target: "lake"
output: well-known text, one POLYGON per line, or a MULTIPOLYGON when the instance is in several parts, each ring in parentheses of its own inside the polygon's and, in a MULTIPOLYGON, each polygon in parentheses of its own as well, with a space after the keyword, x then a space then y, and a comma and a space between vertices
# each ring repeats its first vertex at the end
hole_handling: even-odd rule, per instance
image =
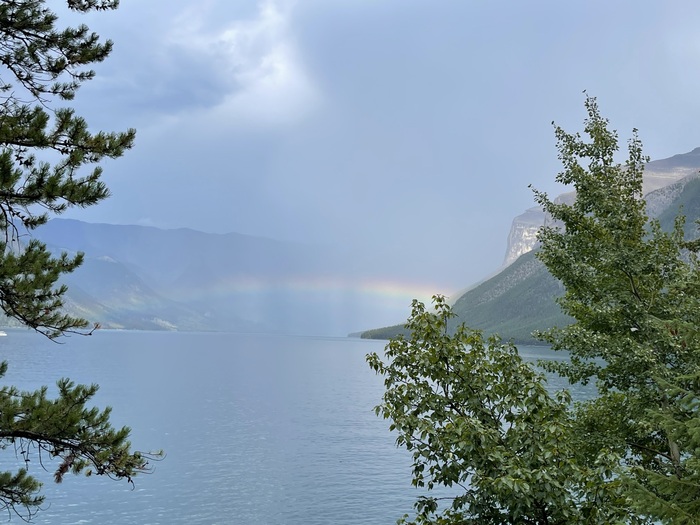
MULTIPOLYGON (((410 486, 410 455, 396 447, 387 422, 376 417, 373 411, 383 392, 382 380, 365 365, 365 354, 383 350, 385 342, 343 338, 324 338, 245 334, 99 331, 90 337, 70 337, 57 344, 26 330, 8 330, 8 337, 0 337, 0 352, 10 366, 5 382, 28 390, 55 383, 58 378, 69 377, 79 383, 99 383, 95 406, 113 406, 113 424, 132 426, 132 445, 142 451, 164 449, 168 457, 156 463, 153 474, 135 477, 135 488, 123 482, 69 475, 60 486, 50 481, 52 472, 43 473, 37 461, 31 463, 30 472, 45 479, 46 506, 31 521, 40 524, 219 524, 263 525, 392 524, 405 513, 410 513, 418 491, 410 486)), ((521 353, 528 358, 553 357, 546 347, 521 347, 521 353)), ((2 468, 14 468, 12 450, 4 451, 2 468)))

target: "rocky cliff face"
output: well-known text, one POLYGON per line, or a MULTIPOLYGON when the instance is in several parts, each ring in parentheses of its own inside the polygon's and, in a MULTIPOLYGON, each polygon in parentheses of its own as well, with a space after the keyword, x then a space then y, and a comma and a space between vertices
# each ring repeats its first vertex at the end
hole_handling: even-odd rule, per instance
POLYGON ((645 197, 647 205, 647 212, 650 218, 656 218, 670 206, 680 195, 688 183, 700 176, 695 169, 694 172, 684 177, 677 181, 660 188, 647 194, 645 197))
MULTIPOLYGON (((547 217, 541 207, 537 206, 527 210, 522 214, 514 218, 509 235, 506 253, 504 260, 503 267, 508 266, 522 255, 532 250, 535 246, 537 242, 537 233, 540 227, 546 223, 547 217)), ((556 197, 555 202, 560 203, 572 203, 575 198, 575 193, 569 192, 556 197)))
MULTIPOLYGON (((648 163, 645 169, 643 190, 647 203, 647 211, 650 217, 656 217, 679 195, 688 181, 696 177, 700 168, 700 148, 696 148, 691 152, 648 163)), ((536 235, 539 228, 544 225, 547 218, 541 207, 534 207, 527 210, 513 220, 508 239, 508 243, 504 260, 504 267, 509 265, 522 255, 532 250, 536 244, 536 235)), ((572 192, 558 196, 554 202, 572 202, 576 195, 572 192)))
POLYGON ((546 216, 541 207, 534 207, 527 210, 522 214, 514 218, 509 233, 506 253, 503 264, 504 267, 509 265, 520 257, 534 248, 537 241, 537 231, 545 222, 546 216))

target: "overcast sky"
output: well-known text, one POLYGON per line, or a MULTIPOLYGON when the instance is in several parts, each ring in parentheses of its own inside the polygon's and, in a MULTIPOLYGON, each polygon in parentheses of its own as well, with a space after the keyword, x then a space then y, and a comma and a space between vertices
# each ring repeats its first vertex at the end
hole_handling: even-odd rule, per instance
POLYGON ((97 68, 98 76, 80 91, 76 100, 93 129, 138 129, 136 148, 105 167, 105 179, 114 195, 98 206, 67 215, 87 221, 192 228, 210 232, 238 232, 280 239, 348 246, 393 267, 404 277, 448 293, 488 275, 502 263, 511 220, 533 204, 528 184, 555 194, 561 191, 552 181, 559 169, 551 121, 573 131, 582 129, 584 90, 598 99, 601 110, 626 141, 632 127, 638 127, 648 155, 659 159, 700 147, 700 3, 693 1, 587 0, 553 1, 269 0, 123 0, 117 12, 95 13, 81 19, 116 45, 112 56, 97 68))

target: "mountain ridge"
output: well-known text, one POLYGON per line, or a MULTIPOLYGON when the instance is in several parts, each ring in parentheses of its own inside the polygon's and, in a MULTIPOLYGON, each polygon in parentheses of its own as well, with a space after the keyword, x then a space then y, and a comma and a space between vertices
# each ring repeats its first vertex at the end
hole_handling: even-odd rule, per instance
MULTIPOLYGON (((538 344, 538 340, 531 335, 534 330, 545 330, 554 326, 562 326, 572 321, 559 310, 556 300, 564 291, 562 286, 535 257, 536 232, 546 219, 540 208, 534 207, 514 219, 504 264, 496 273, 479 283, 467 288, 450 302, 457 317, 449 328, 453 330, 460 322, 489 334, 497 333, 504 338, 527 344, 538 344), (518 251, 522 252, 509 260, 518 251)), ((676 216, 680 210, 686 215, 686 235, 697 236, 695 220, 700 219, 700 147, 690 152, 651 162, 647 166, 652 165, 649 175, 653 180, 645 186, 653 188, 645 197, 650 218, 657 218, 665 230, 671 229, 676 216)), ((361 332, 361 338, 386 339, 407 333, 401 324, 361 332)), ((566 193, 559 196, 559 200, 571 199, 574 193, 566 193)))
POLYGON ((99 324, 105 328, 129 329, 208 331, 235 331, 342 336, 387 315, 363 283, 380 274, 370 274, 330 248, 234 233, 214 234, 186 228, 166 230, 149 226, 93 223, 61 218, 52 220, 31 232, 31 236, 45 243, 53 253, 85 253, 84 264, 73 273, 63 276, 61 282, 68 286, 65 303, 67 312, 99 324))
MULTIPOLYGON (((700 146, 686 153, 674 155, 668 158, 651 161, 645 165, 643 189, 643 193, 646 197, 657 192, 657 190, 674 185, 689 176, 696 174, 700 168, 700 146)), ((502 268, 507 266, 513 262, 521 255, 533 249, 536 243, 537 230, 543 225, 547 219, 541 207, 535 205, 514 218, 511 227, 508 238, 505 257, 502 268)), ((650 217, 656 217, 660 211, 656 211, 657 207, 665 208, 664 204, 651 202, 647 198, 647 203, 650 217)), ((554 201, 561 202, 569 201, 575 197, 574 192, 567 192, 558 196, 554 201)), ((659 200, 663 194, 659 194, 659 200)))

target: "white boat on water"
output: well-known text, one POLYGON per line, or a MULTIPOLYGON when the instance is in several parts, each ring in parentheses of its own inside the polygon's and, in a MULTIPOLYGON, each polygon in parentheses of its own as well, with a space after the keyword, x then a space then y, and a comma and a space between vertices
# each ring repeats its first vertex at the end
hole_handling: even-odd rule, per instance
POLYGON ((4 331, 0 330, 0 337, 5 336, 7 336, 7 333, 4 331))

